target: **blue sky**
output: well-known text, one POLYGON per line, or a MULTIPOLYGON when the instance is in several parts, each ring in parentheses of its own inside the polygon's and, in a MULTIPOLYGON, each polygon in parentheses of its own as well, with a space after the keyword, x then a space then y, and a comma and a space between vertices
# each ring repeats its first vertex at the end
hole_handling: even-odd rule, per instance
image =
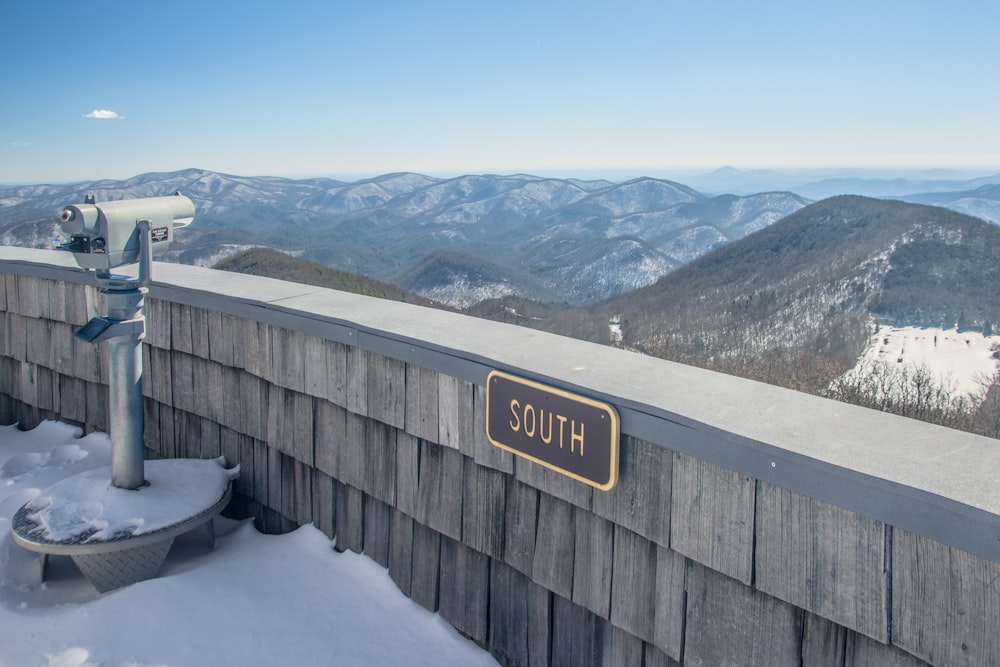
POLYGON ((985 0, 691 1, 666 0, 450 2, 224 1, 35 2, 12 0, 0 8, 0 184, 130 177, 143 172, 198 167, 238 174, 359 176, 406 170, 439 175, 522 172, 557 175, 663 174, 681 168, 845 166, 860 167, 977 167, 986 172, 1000 170, 999 2, 985 0))

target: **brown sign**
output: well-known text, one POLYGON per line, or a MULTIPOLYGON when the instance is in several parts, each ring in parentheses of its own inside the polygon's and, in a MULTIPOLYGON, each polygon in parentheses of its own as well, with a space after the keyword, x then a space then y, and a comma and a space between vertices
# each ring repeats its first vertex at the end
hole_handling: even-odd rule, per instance
POLYGON ((499 371, 492 371, 487 378, 487 396, 486 423, 487 435, 492 444, 603 490, 609 490, 617 484, 618 472, 620 427, 618 414, 610 405, 499 371))

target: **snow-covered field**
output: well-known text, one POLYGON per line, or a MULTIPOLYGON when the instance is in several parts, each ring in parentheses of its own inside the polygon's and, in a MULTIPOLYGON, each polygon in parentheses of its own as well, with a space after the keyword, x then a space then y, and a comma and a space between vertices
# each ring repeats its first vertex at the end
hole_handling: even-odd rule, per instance
POLYGON ((1000 336, 985 336, 977 332, 959 332, 953 329, 882 326, 877 332, 873 333, 865 350, 857 364, 847 375, 862 372, 876 362, 883 362, 889 367, 912 370, 921 368, 930 370, 939 385, 968 396, 976 396, 982 393, 985 386, 1000 373, 1000 360, 993 355, 1000 349, 1000 336))
POLYGON ((10 518, 24 504, 61 479, 110 464, 110 442, 104 433, 78 438, 78 429, 48 421, 28 433, 0 426, 0 667, 117 667, 253 665, 496 665, 494 658, 457 633, 449 624, 402 595, 384 569, 368 558, 348 552, 337 554, 323 533, 308 525, 281 537, 259 534, 250 523, 217 519, 218 538, 214 550, 209 550, 202 539, 178 539, 159 577, 101 595, 96 592, 67 557, 51 557, 45 583, 32 583, 24 576, 25 552, 11 540, 10 518))

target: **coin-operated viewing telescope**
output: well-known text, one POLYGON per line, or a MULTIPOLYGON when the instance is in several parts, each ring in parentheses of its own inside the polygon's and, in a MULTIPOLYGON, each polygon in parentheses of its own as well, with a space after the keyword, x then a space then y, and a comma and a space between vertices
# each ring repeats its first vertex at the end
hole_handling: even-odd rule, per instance
POLYGON ((167 249, 173 239, 175 229, 188 225, 194 217, 194 205, 189 198, 178 193, 172 196, 122 200, 97 203, 92 195, 87 195, 85 204, 65 206, 60 216, 62 229, 71 239, 58 247, 73 253, 78 264, 83 268, 97 270, 99 275, 119 266, 141 262, 142 254, 148 250, 149 254, 167 249))
MULTIPOLYGON (((201 461, 190 459, 161 460, 146 468, 144 458, 143 339, 145 335, 144 296, 168 288, 151 284, 152 255, 169 247, 176 228, 190 224, 195 213, 192 201, 179 195, 97 203, 94 195, 87 195, 85 203, 64 206, 60 215, 63 229, 69 240, 58 245, 61 250, 72 252, 88 281, 94 277, 107 306, 107 316, 93 317, 73 335, 90 343, 107 344, 108 426, 111 448, 110 487, 101 468, 73 475, 40 492, 41 496, 24 504, 12 519, 10 529, 16 544, 42 555, 59 554, 70 556, 81 571, 101 593, 156 576, 176 537, 205 524, 213 537, 212 520, 229 502, 238 466, 219 474, 224 459, 201 461), (138 263, 138 277, 131 271, 111 272, 119 266, 138 263)), ((94 359, 100 356, 74 345, 73 352, 94 359)), ((90 289, 72 292, 89 302, 90 289)), ((44 580, 43 561, 36 580, 44 580)))
POLYGON ((190 199, 177 193, 170 196, 113 201, 97 203, 94 195, 87 195, 84 204, 66 206, 61 213, 62 230, 71 237, 58 248, 72 252, 81 269, 94 269, 108 306, 108 315, 94 318, 73 334, 77 337, 92 343, 107 342, 109 359, 109 412, 113 487, 135 490, 144 486, 144 461, 141 342, 145 334, 144 297, 151 282, 152 254, 169 248, 175 229, 189 224, 195 215, 194 206, 190 199), (139 262, 138 277, 112 275, 111 269, 139 262))

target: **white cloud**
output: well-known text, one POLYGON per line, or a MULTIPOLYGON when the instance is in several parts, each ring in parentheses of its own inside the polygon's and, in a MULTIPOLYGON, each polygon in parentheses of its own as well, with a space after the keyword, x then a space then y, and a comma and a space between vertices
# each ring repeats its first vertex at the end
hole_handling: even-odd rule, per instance
POLYGON ((100 119, 123 119, 124 117, 113 111, 105 109, 96 109, 91 112, 84 115, 85 118, 100 119))

